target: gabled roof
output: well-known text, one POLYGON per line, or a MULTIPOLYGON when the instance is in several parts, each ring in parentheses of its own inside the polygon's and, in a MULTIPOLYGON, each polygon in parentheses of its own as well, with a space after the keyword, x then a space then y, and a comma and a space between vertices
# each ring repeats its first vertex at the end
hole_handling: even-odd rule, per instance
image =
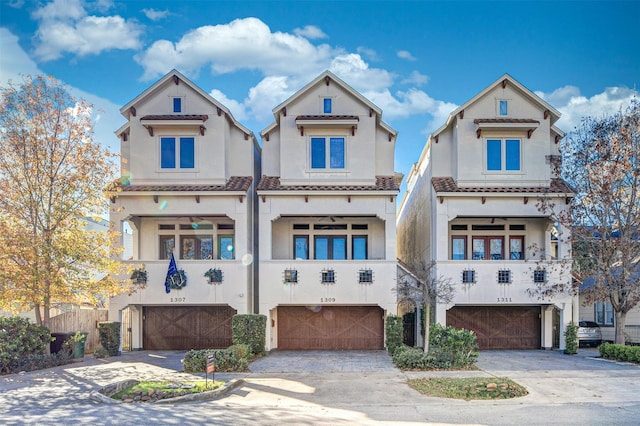
POLYGON ((180 83, 188 85, 192 89, 216 107, 223 111, 230 119, 235 126, 247 135, 255 137, 253 132, 238 122, 237 122, 228 108, 211 96, 178 71, 173 69, 144 91, 135 98, 129 102, 120 109, 121 114, 128 120, 131 112, 131 108, 139 102, 150 95, 169 81, 173 79, 178 79, 180 83))
POLYGON ((280 104, 274 108, 272 110, 275 120, 274 122, 261 131, 260 135, 263 136, 277 126, 279 119, 281 110, 302 96, 313 87, 318 84, 325 81, 331 81, 338 85, 372 110, 376 115, 379 125, 394 136, 397 136, 397 131, 382 121, 382 110, 372 102, 350 86, 330 71, 326 70, 313 80, 280 104))
MULTIPOLYGON (((539 105, 541 109, 550 111, 550 124, 552 125, 560 118, 561 113, 554 108, 549 104, 538 96, 533 92, 524 86, 508 74, 505 74, 468 101, 450 113, 445 124, 432 133, 431 137, 434 137, 438 135, 448 127, 459 113, 467 108, 492 90, 497 86, 503 84, 509 84, 516 88, 525 96, 535 103, 539 105)), ((561 136, 565 134, 556 129, 561 136)))
POLYGON ((173 184, 151 185, 129 185, 118 183, 117 185, 121 190, 121 192, 208 192, 247 192, 249 189, 253 180, 252 176, 231 176, 225 184, 219 185, 193 184, 173 184))

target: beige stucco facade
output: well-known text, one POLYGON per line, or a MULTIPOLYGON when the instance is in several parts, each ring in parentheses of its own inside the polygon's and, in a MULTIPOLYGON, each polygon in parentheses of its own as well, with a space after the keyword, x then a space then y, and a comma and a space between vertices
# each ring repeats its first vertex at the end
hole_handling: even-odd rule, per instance
POLYGON ((278 308, 284 306, 307 306, 317 311, 339 307, 360 306, 380 307, 386 313, 396 313, 394 288, 396 281, 396 200, 399 182, 393 170, 396 132, 380 120, 382 111, 330 72, 325 72, 273 110, 275 122, 262 131, 263 176, 257 190, 259 211, 260 281, 259 312, 268 316, 267 327, 267 346, 271 349, 277 348, 284 337, 278 335, 279 325, 278 308), (321 140, 319 150, 326 149, 327 162, 319 167, 314 161, 313 144, 321 140), (296 271, 296 282, 289 280, 291 271, 296 271), (335 139, 338 146, 338 155, 333 152, 335 139), (370 279, 361 280, 364 271, 370 279), (325 102, 330 103, 329 111, 325 110, 325 102), (328 252, 324 244, 332 245, 328 252))
POLYGON ((111 201, 111 226, 123 233, 122 245, 126 247, 127 258, 121 260, 132 268, 145 268, 148 281, 131 294, 124 294, 110 299, 109 319, 125 321, 131 329, 130 348, 143 348, 144 320, 144 306, 229 306, 239 313, 253 313, 253 303, 256 250, 255 243, 255 187, 260 165, 260 149, 253 133, 237 122, 226 108, 174 69, 120 110, 128 122, 116 132, 121 141, 122 165, 122 181, 117 194, 111 201), (174 254, 177 268, 184 271, 188 282, 181 288, 165 289, 170 253, 174 254), (203 274, 210 269, 222 270, 222 281, 211 283, 203 274))
MULTIPOLYGON (((444 125, 429 137, 420 158, 408 175, 408 188, 398 214, 398 257, 410 266, 417 267, 423 261, 435 261, 435 274, 451 281, 456 291, 450 303, 437 303, 435 320, 442 324, 459 320, 471 326, 473 316, 489 316, 500 311, 512 317, 528 312, 539 313, 540 322, 535 325, 528 347, 564 347, 563 335, 566 325, 578 315, 577 299, 565 293, 542 299, 530 296, 527 290, 536 286, 536 281, 570 283, 570 259, 569 230, 554 226, 550 214, 541 210, 540 201, 552 202, 557 213, 565 210, 572 195, 570 188, 559 179, 557 165, 560 158, 559 140, 565 135, 553 125, 560 114, 510 76, 505 75, 453 112, 444 125)), ((487 346, 506 345, 511 331, 503 332, 487 346)), ((491 330, 482 330, 476 330, 489 343, 491 330)))

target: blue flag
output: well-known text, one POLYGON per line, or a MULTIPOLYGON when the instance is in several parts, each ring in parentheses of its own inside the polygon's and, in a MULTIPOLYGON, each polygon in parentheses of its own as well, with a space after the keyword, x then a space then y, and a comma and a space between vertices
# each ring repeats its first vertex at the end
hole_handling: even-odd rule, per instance
POLYGON ((171 281, 174 276, 178 275, 178 272, 176 264, 173 253, 172 253, 165 281, 165 289, 166 293, 170 293, 171 285, 171 281))

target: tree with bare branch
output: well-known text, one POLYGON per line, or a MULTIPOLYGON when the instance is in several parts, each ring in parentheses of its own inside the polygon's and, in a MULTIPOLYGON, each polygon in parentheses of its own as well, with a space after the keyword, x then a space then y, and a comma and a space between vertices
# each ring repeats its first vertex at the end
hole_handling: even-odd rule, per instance
POLYGON ((398 301, 407 305, 413 309, 417 308, 424 309, 426 318, 423 333, 423 349, 426 354, 429 350, 429 336, 431 312, 431 307, 437 303, 449 303, 453 298, 455 289, 450 278, 437 275, 436 266, 436 262, 433 261, 429 262, 422 261, 417 269, 413 270, 408 266, 400 261, 398 272, 396 292, 398 301))
MULTIPOLYGON (((574 286, 579 285, 586 304, 610 301, 615 315, 615 343, 625 344, 626 314, 640 302, 640 101, 634 100, 626 110, 601 118, 586 118, 564 143, 563 175, 576 191, 569 213, 554 215, 554 220, 571 230, 574 286)), ((544 209, 553 211, 553 206, 543 205, 544 209)), ((559 292, 565 289, 550 289, 559 292)))
POLYGON ((34 309, 38 325, 48 325, 51 307, 59 303, 83 303, 96 304, 107 299, 112 294, 127 290, 110 275, 120 268, 112 255, 114 232, 90 230, 86 218, 105 212, 106 206, 103 191, 114 176, 114 156, 93 141, 93 125, 91 117, 91 106, 82 100, 78 101, 71 97, 65 87, 52 77, 27 76, 19 83, 10 82, 1 88, 0 127, 0 239, 0 309, 16 312, 34 309))

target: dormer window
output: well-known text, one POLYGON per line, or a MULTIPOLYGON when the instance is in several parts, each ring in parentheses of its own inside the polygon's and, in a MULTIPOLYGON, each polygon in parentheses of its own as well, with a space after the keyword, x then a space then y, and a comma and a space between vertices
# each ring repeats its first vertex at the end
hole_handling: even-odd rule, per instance
POLYGON ((508 101, 506 100, 499 100, 498 103, 499 115, 502 116, 507 116, 508 114, 508 101))
POLYGON ((182 99, 179 97, 174 97, 173 100, 173 112, 176 113, 182 112, 182 99))
POLYGON ((323 113, 328 114, 332 113, 332 99, 330 98, 324 98, 323 101, 323 113))

